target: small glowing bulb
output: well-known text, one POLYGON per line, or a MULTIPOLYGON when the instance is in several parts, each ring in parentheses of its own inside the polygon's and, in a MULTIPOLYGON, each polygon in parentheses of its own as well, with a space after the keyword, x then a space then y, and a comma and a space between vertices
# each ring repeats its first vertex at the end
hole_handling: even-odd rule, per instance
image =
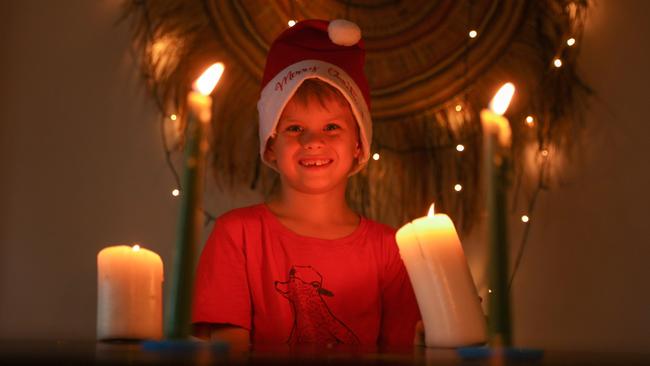
POLYGON ((492 293, 492 290, 490 289, 487 290, 489 291, 487 292, 492 293))
POLYGON ((553 63, 556 68, 560 68, 562 65, 562 60, 558 58, 554 59, 553 63))
POLYGON ((461 184, 457 184, 454 187, 454 189, 456 192, 460 192, 462 190, 462 186, 461 184))
POLYGON ((175 197, 179 195, 180 193, 179 189, 175 189, 172 191, 172 195, 175 197))
POLYGON ((470 30, 469 35, 470 38, 476 38, 477 36, 477 31, 475 30, 470 30))
POLYGON ((575 38, 569 38, 566 42, 569 47, 573 46, 576 42, 575 38))
POLYGON ((177 120, 177 116, 176 114, 172 114, 171 113, 170 118, 172 121, 176 121, 177 120))
POLYGON ((456 105, 455 108, 456 111, 459 112, 462 110, 462 106, 459 104, 460 105, 456 105))
POLYGON ((534 126, 534 117, 533 117, 529 115, 525 119, 526 124, 530 127, 534 126))
POLYGON ((132 250, 134 251, 138 251, 140 250, 140 246, 138 244, 134 244, 136 245, 132 246, 132 250))
POLYGON ((464 151, 464 145, 460 144, 459 143, 456 147, 456 149, 459 153, 460 152, 464 151))
POLYGON ((528 223, 529 221, 529 217, 526 215, 522 215, 521 217, 521 221, 525 223, 528 223))
POLYGON ((289 20, 287 24, 288 24, 289 27, 293 27, 297 22, 295 20, 291 19, 292 20, 289 20))
POLYGON ((541 151, 541 155, 544 157, 547 157, 549 153, 550 152, 546 149, 544 149, 541 151))
POLYGON ((372 156, 373 160, 377 161, 378 160, 380 159, 380 154, 378 153, 374 153, 372 156))

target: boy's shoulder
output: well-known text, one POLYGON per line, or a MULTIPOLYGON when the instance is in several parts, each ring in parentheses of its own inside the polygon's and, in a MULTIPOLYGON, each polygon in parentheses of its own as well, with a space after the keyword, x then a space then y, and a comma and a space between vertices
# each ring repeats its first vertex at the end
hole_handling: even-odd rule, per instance
POLYGON ((214 223, 210 237, 215 238, 221 237, 225 235, 235 241, 240 242, 243 238, 256 232, 261 232, 264 225, 264 212, 265 208, 264 203, 250 206, 232 209, 217 217, 214 223))
POLYGON ((368 227, 368 232, 374 234, 378 235, 382 237, 394 237, 397 230, 394 228, 386 224, 370 219, 364 218, 367 223, 368 227))
POLYGON ((217 222, 224 225, 228 225, 238 223, 242 223, 247 222, 252 220, 255 221, 259 220, 264 214, 265 207, 263 203, 232 209, 224 213, 217 218, 217 222))

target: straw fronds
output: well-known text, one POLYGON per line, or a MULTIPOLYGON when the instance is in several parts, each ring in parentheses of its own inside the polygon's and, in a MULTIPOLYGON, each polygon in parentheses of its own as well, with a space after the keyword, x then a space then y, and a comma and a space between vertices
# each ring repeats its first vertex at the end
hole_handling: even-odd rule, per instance
POLYGON ((350 180, 348 196, 351 204, 366 216, 396 226, 425 213, 430 203, 435 201, 437 210, 448 213, 460 229, 469 230, 479 217, 483 204, 480 178, 481 130, 478 115, 504 81, 512 81, 517 87, 517 93, 507 114, 513 129, 512 155, 517 175, 526 174, 527 151, 552 148, 570 157, 584 122, 583 112, 590 90, 580 78, 576 64, 587 5, 587 0, 519 0, 483 1, 473 0, 351 1, 317 0, 313 1, 213 0, 134 0, 124 2, 124 15, 132 26, 134 47, 138 51, 143 76, 162 113, 183 115, 185 96, 191 84, 204 67, 217 60, 224 62, 227 70, 216 93, 212 125, 212 172, 216 183, 225 189, 259 189, 270 195, 277 182, 276 174, 259 162, 258 152, 256 103, 266 53, 272 40, 286 27, 289 19, 320 18, 324 19, 347 18, 359 24, 363 32, 367 50, 366 71, 371 84, 374 131, 373 151, 381 157, 350 180), (555 58, 562 59, 562 68, 552 65, 555 58), (567 38, 575 38, 575 46, 566 45, 567 38), (527 115, 534 117, 532 125, 524 122, 527 115), (469 38, 468 30, 476 30, 477 37, 469 38), (461 153, 455 149, 459 143, 465 148, 461 153), (459 193, 453 188, 458 184, 463 186, 459 193))

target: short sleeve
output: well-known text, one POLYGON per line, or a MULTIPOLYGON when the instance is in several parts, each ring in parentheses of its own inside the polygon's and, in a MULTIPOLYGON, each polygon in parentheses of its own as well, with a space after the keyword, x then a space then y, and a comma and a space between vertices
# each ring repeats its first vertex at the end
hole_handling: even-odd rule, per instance
POLYGON ((406 269, 400 256, 398 248, 393 235, 385 236, 385 270, 383 278, 382 295, 382 311, 381 328, 378 342, 380 346, 412 346, 415 334, 415 326, 421 318, 416 299, 406 269))
POLYGON ((222 216, 216 221, 199 259, 195 280, 192 323, 212 323, 231 324, 251 330, 251 304, 248 280, 246 269, 246 258, 243 245, 243 223, 239 220, 224 220, 222 216))

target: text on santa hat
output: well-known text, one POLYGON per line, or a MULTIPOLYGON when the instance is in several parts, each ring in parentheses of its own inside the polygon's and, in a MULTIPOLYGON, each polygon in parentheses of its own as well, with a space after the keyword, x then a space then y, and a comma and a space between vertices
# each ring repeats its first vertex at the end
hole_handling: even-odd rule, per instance
POLYGON ((274 91, 283 91, 284 86, 290 81, 304 73, 315 73, 319 67, 316 66, 310 66, 308 67, 304 67, 298 70, 290 70, 276 83, 274 91))
MULTIPOLYGON (((328 74, 336 79, 344 86, 348 93, 348 94, 352 99, 355 105, 360 105, 359 98, 357 93, 355 89, 355 84, 349 80, 349 78, 344 75, 341 75, 337 69, 330 67, 328 70, 328 74)), ((362 113, 362 117, 365 118, 365 114, 362 109, 360 112, 362 113)))

